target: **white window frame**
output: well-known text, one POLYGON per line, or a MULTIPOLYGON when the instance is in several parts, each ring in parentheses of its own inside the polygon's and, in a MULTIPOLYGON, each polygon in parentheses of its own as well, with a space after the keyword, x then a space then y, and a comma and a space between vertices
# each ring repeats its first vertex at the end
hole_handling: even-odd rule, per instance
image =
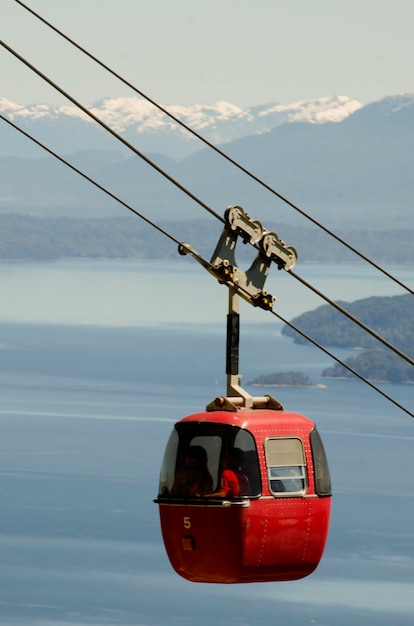
POLYGON ((270 491, 274 496, 281 497, 303 496, 307 490, 307 482, 306 459, 303 443, 301 439, 297 437, 268 437, 264 443, 268 483, 270 491), (293 481, 300 481, 300 489, 287 488, 292 486, 293 481), (285 490, 275 490, 276 483, 283 486, 285 490))

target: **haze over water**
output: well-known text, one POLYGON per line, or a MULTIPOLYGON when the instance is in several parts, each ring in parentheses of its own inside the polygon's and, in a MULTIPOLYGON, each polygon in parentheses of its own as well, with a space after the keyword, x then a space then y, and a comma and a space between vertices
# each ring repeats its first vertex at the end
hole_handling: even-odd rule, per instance
MULTIPOLYGON (((114 260, 65 260, 47 263, 0 263, 0 282, 2 290, 2 304, 0 310, 0 320, 119 326, 160 323, 199 323, 224 322, 227 311, 227 291, 190 257, 167 261, 114 260)), ((371 267, 362 265, 309 265, 295 266, 295 272, 334 300, 351 301, 369 296, 396 295, 403 292, 402 288, 371 267)), ((325 304, 323 300, 304 287, 286 272, 272 267, 265 285, 266 290, 276 297, 275 310, 288 320, 301 313, 325 304)), ((276 323, 274 318, 242 301, 242 320, 259 322, 268 321, 276 323)), ((404 283, 413 287, 414 273, 412 266, 393 266, 388 270, 404 283)))
MULTIPOLYGON (((331 363, 327 356, 313 348, 297 346, 280 334, 281 325, 269 315, 246 305, 242 309, 241 371, 244 383, 257 375, 281 371, 304 371, 315 383, 324 382, 325 389, 274 389, 274 394, 286 407, 316 419, 330 460, 334 493, 331 529, 325 553, 317 572, 300 582, 238 586, 198 585, 183 580, 173 572, 164 553, 159 528, 157 507, 152 501, 157 492, 159 467, 166 441, 175 420, 200 409, 224 391, 225 316, 227 312, 227 291, 193 263, 186 260, 175 263, 118 261, 66 261, 50 264, 0 264, 2 303, 0 311, 0 486, 2 498, 0 522, 0 625, 40 626, 197 624, 207 626, 218 619, 223 625, 312 624, 323 626, 412 626, 414 615, 414 533, 412 525, 414 510, 414 421, 359 381, 335 381, 320 379, 321 370, 331 363)), ((401 291, 357 266, 304 267, 299 272, 333 298, 350 301, 370 295, 391 295, 401 291)), ((277 308, 287 319, 320 304, 293 287, 294 279, 276 271, 269 291, 278 296, 277 308)), ((414 411, 412 386, 383 385, 384 390, 414 411)), ((413 268, 397 268, 404 281, 413 286, 413 268)), ((347 351, 334 351, 342 358, 347 351)))

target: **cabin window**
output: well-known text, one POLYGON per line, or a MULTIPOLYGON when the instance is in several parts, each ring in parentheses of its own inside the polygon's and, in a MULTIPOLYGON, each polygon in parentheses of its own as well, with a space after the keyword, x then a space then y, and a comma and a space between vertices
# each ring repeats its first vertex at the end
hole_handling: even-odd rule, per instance
POLYGON ((315 427, 310 434, 310 438, 312 453, 314 467, 315 487, 315 492, 320 496, 328 496, 332 495, 331 481, 330 476, 329 468, 325 451, 322 440, 317 429, 315 427))
POLYGON ((221 437, 214 435, 208 436, 197 436, 192 438, 190 444, 192 446, 201 446, 206 451, 207 463, 207 468, 212 478, 212 485, 211 492, 214 488, 218 483, 219 479, 219 463, 222 446, 222 441, 221 437))
POLYGON ((242 471, 246 474, 249 482, 250 496, 259 496, 262 490, 259 464, 257 450, 254 438, 251 433, 243 429, 240 429, 237 434, 234 441, 234 447, 240 449, 242 452, 243 460, 241 466, 242 471))
POLYGON ((248 496, 257 497, 261 494, 261 484, 259 463, 255 440, 250 432, 233 426, 213 424, 180 424, 173 431, 167 444, 160 474, 159 497, 180 499, 185 498, 202 498, 220 492, 223 482, 224 470, 228 467, 229 457, 239 460, 239 467, 234 469, 239 477, 240 495, 244 497, 248 496))
POLYGON ((306 485, 306 467, 305 456, 302 441, 297 438, 270 438, 265 441, 265 452, 268 478, 270 490, 274 495, 281 495, 304 494, 306 485))
POLYGON ((159 496, 168 496, 174 481, 175 474, 176 460, 179 441, 179 437, 177 431, 174 429, 171 434, 166 447, 160 473, 159 490, 159 496))

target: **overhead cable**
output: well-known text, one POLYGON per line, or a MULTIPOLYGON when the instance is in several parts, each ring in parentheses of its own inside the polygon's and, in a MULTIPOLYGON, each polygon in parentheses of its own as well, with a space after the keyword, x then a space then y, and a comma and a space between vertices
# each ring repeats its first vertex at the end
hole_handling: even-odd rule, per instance
POLYGON ((376 391, 410 416, 414 418, 414 414, 383 391, 350 366, 344 361, 338 358, 332 353, 305 333, 289 322, 280 315, 274 311, 271 311, 274 316, 298 333, 304 338, 337 362, 339 364, 376 391))
POLYGON ((65 165, 116 201, 122 205, 141 219, 177 244, 179 245, 180 241, 141 213, 132 207, 102 185, 68 161, 52 150, 0 113, 0 118, 5 122, 11 126, 55 158, 65 165))
MULTIPOLYGON (((87 115, 125 145, 138 156, 141 158, 202 207, 222 222, 225 222, 224 218, 217 213, 169 174, 166 172, 133 145, 126 140, 67 92, 53 81, 21 55, 3 41, 0 40, 0 44, 12 54, 44 80, 68 99, 87 115)), ((356 323, 370 334, 412 365, 414 365, 414 360, 410 357, 388 342, 374 331, 364 324, 355 318, 342 307, 325 296, 296 275, 292 273, 295 278, 299 279, 316 293, 332 304, 347 317, 356 323)))
MULTIPOLYGON (((22 129, 12 121, 0 114, 0 118, 27 138, 68 167, 132 212, 141 219, 180 246, 184 245, 167 231, 150 220, 93 179, 44 144, 22 129)), ((390 396, 384 392, 359 373, 320 344, 298 328, 293 324, 285 319, 279 314, 272 310, 272 314, 299 334, 309 342, 322 351, 339 364, 391 402, 410 416, 414 418, 414 414, 390 396)), ((193 249, 192 254, 203 265, 207 267, 210 263, 193 249)))
POLYGON ((2 40, 0 40, 0 45, 7 50, 20 61, 70 101, 77 107, 122 143, 129 149, 142 159, 164 177, 207 211, 222 222, 224 222, 224 218, 216 212, 172 176, 169 174, 142 152, 120 135, 93 113, 57 84, 11 47, 2 40))
POLYGON ((369 327, 337 303, 321 292, 302 278, 292 270, 288 270, 290 274, 308 288, 323 299, 333 307, 339 311, 365 331, 368 333, 396 354, 405 360, 411 365, 414 366, 414 360, 390 343, 369 327))
POLYGON ((20 0, 14 1, 88 57, 109 73, 136 93, 196 138, 229 162, 257 183, 273 194, 315 225, 344 246, 360 258, 372 266, 407 291, 414 295, 414 290, 401 281, 368 257, 314 218, 284 196, 271 186, 238 162, 174 115, 164 107, 140 90, 130 82, 82 46, 35 11, 30 7, 20 0))

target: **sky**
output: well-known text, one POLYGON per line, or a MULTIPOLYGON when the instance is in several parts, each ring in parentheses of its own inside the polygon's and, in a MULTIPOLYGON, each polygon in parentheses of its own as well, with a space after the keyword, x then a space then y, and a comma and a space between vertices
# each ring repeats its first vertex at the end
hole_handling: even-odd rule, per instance
MULTIPOLYGON (((410 0, 263 0, 210 0, 206 2, 189 0, 24 0, 26 4, 131 82, 147 95, 161 104, 210 104, 224 100, 243 108, 276 102, 283 104, 327 96, 344 95, 366 104, 390 95, 414 92, 412 61, 414 57, 414 38, 411 33, 414 20, 414 2, 410 0)), ((131 96, 136 95, 79 52, 31 15, 14 0, 1 0, 1 39, 66 90, 87 105, 106 97, 131 96)), ((43 102, 57 106, 68 104, 65 99, 2 47, 0 53, 1 83, 0 97, 22 104, 43 102)))

